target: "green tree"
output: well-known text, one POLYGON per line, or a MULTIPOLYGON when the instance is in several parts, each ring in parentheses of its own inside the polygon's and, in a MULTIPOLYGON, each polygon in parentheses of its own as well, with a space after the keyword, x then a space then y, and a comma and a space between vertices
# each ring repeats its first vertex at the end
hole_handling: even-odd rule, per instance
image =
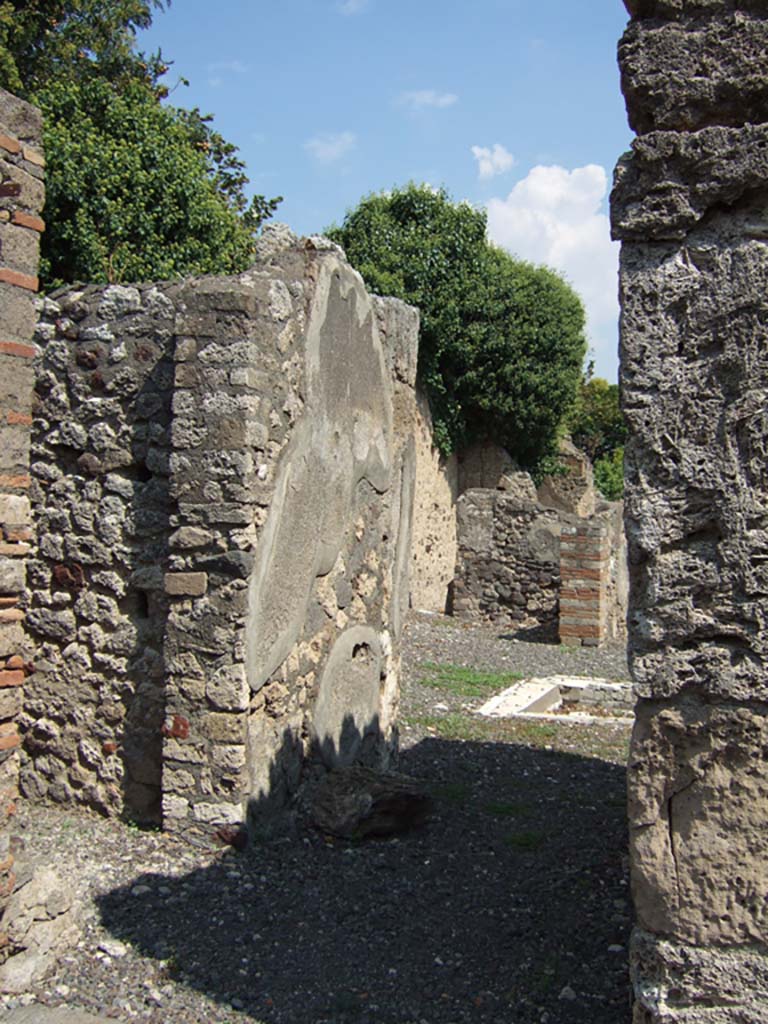
POLYGON ((623 495, 623 454, 627 431, 625 421, 620 408, 618 386, 598 377, 593 377, 591 364, 580 383, 577 400, 569 416, 568 425, 574 443, 588 455, 593 462, 596 486, 608 500, 620 500, 623 495))
POLYGON ((467 203, 453 203, 445 191, 411 184, 391 192, 369 195, 328 234, 346 250, 347 256, 374 292, 396 296, 419 307, 421 314, 419 377, 430 399, 437 445, 445 453, 476 440, 491 438, 506 446, 523 463, 532 466, 554 449, 560 423, 574 398, 585 351, 583 307, 578 297, 555 272, 516 260, 486 241, 486 215, 467 203))
POLYGON ((612 384, 601 378, 592 376, 591 365, 581 380, 576 402, 569 416, 569 429, 574 442, 579 448, 586 452, 593 462, 604 456, 609 455, 624 444, 626 437, 626 425, 620 409, 618 385, 612 384))
POLYGON ((47 285, 70 280, 115 281, 172 277, 187 273, 237 272, 249 264, 258 227, 273 212, 280 199, 246 198, 247 177, 236 148, 212 128, 210 116, 162 103, 169 93, 162 80, 170 67, 160 52, 150 56, 135 51, 135 32, 150 25, 152 11, 167 6, 159 0, 0 0, 0 84, 42 107, 47 167, 46 231, 42 244, 41 276, 47 285))
POLYGON ((610 453, 598 458, 594 465, 594 476, 595 484, 603 496, 610 501, 617 501, 622 499, 624 491, 624 446, 619 446, 610 453))

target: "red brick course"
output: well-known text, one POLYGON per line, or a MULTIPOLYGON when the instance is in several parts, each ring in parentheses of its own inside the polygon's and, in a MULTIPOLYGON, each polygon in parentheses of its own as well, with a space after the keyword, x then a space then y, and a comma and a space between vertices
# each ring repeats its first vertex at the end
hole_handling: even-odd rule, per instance
POLYGON ((38 277, 19 272, 6 267, 0 267, 0 281, 33 292, 37 292, 39 285, 39 281, 38 277))
POLYGON ((45 223, 43 219, 37 216, 28 214, 21 211, 14 211, 11 220, 13 224, 41 233, 45 230, 45 223))
POLYGON ((2 354, 31 359, 37 355, 37 350, 34 345, 26 344, 18 342, 8 341, 0 341, 0 354, 2 354))

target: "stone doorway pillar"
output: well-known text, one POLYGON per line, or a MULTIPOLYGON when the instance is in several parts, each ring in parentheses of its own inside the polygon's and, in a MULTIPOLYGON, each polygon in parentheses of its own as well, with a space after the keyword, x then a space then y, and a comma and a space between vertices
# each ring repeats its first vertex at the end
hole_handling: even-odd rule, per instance
POLYGON ((632 18, 618 50, 630 124, 639 136, 617 168, 612 203, 613 236, 621 240, 621 388, 630 435, 626 450, 626 515, 631 581, 629 628, 630 661, 639 700, 629 768, 629 806, 633 887, 638 919, 632 950, 636 1024, 768 1021, 768 417, 768 24, 766 3, 755 0, 624 0, 632 18))

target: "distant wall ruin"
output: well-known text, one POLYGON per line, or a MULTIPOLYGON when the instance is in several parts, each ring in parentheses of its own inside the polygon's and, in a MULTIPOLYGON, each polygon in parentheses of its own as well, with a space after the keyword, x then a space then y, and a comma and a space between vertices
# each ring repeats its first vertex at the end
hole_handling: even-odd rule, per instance
POLYGON ((179 832, 242 820, 246 803, 254 815, 285 802, 312 764, 385 763, 394 740, 399 687, 399 638, 405 611, 413 482, 417 313, 398 301, 372 299, 336 248, 323 240, 298 240, 276 227, 260 242, 260 258, 251 270, 234 278, 207 278, 162 285, 73 288, 44 300, 37 338, 41 350, 32 464, 34 508, 41 540, 30 567, 29 627, 37 640, 36 669, 25 700, 26 752, 21 783, 26 794, 157 819, 179 832))
POLYGON ((457 557, 449 607, 456 617, 490 622, 513 631, 518 638, 572 644, 595 645, 624 635, 626 610, 626 549, 621 525, 622 505, 604 501, 595 493, 589 461, 567 440, 562 445, 566 474, 547 478, 537 490, 529 474, 518 469, 503 449, 489 445, 463 452, 459 465, 459 479, 472 485, 457 500, 457 557))
POLYGON ((633 887, 638 923, 631 946, 636 1024, 768 1022, 768 905, 765 891, 768 856, 768 723, 766 577, 768 506, 766 395, 768 388, 768 111, 765 66, 768 32, 765 4, 754 0, 626 0, 632 19, 618 50, 630 124, 640 135, 617 167, 612 204, 613 235, 621 241, 621 387, 629 434, 626 450, 626 515, 631 577, 629 650, 638 703, 630 761, 630 828, 633 887))

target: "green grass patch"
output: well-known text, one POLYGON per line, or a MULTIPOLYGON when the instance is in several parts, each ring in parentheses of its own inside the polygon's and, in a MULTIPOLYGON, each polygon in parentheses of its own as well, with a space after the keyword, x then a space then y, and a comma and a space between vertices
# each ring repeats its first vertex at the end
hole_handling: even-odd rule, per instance
POLYGON ((524 678, 520 673, 503 673, 482 671, 471 668, 449 664, 438 664, 427 662, 420 666, 422 674, 417 680, 417 685, 448 691, 454 695, 472 698, 485 697, 505 689, 513 683, 524 678))
POLYGON ((488 734, 484 723, 459 713, 450 713, 445 715, 433 716, 416 716, 410 719, 410 724, 419 726, 433 732, 441 738, 449 740, 475 740, 482 741, 487 739, 488 734))
POLYGON ((509 720, 509 725, 513 728, 515 737, 518 741, 530 743, 536 745, 544 741, 554 739, 558 734, 558 727, 555 723, 528 721, 518 719, 509 720))

